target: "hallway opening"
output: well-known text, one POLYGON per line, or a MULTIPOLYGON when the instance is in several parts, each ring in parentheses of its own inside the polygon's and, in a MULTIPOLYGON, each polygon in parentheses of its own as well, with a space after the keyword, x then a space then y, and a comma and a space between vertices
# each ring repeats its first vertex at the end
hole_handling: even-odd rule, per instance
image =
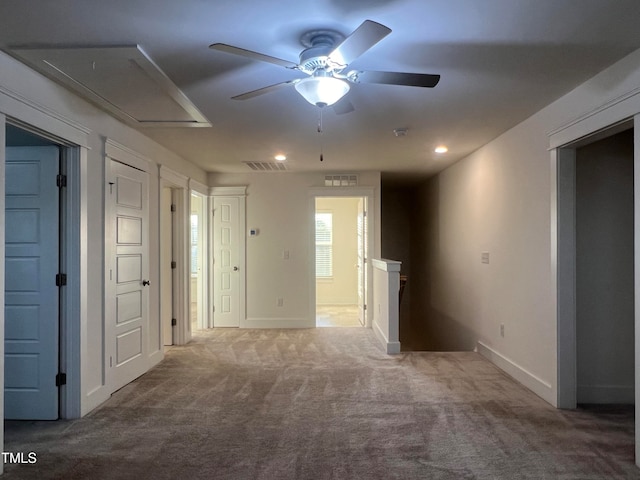
POLYGON ((317 197, 315 201, 315 255, 316 327, 360 327, 365 325, 366 297, 366 203, 364 197, 317 197))

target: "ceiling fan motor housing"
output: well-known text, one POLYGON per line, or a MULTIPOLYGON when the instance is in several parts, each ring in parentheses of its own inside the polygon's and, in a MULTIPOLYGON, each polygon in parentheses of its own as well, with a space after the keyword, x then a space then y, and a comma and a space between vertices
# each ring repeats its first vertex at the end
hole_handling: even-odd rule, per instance
POLYGON ((329 55, 334 49, 345 37, 339 33, 331 30, 316 30, 305 33, 300 40, 303 46, 308 47, 300 53, 299 68, 306 73, 312 74, 318 70, 334 71, 336 66, 327 61, 329 55))

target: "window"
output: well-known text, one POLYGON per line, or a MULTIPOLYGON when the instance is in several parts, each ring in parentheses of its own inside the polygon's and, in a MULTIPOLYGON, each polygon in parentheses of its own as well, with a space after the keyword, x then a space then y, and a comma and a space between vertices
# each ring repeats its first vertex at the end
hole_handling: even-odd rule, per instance
POLYGON ((332 213, 327 212, 319 213, 317 212, 315 216, 316 228, 316 277, 321 278, 327 278, 332 277, 333 273, 332 264, 332 213))
POLYGON ((198 275, 198 214, 192 214, 191 217, 191 275, 198 275))

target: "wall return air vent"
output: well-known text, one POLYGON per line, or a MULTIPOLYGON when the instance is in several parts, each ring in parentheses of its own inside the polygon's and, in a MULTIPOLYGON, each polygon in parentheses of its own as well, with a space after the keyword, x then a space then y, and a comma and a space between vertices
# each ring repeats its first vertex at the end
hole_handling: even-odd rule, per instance
POLYGON ((340 175, 325 175, 325 186, 330 187, 335 187, 358 186, 358 179, 357 175, 351 174, 344 174, 340 175))
POLYGON ((62 84, 96 105, 133 126, 192 127, 211 127, 210 123, 185 95, 138 45, 133 46, 65 48, 14 48, 10 52, 23 62, 62 84))

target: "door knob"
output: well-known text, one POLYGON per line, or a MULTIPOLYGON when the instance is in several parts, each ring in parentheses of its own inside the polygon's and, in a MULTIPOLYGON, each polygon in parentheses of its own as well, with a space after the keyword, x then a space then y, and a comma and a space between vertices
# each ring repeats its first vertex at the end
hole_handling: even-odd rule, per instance
POLYGON ((238 271, 240 269, 236 266, 234 266, 233 269, 234 271, 238 271))
POLYGON ((145 286, 146 286, 150 285, 150 281, 146 280, 143 280, 142 283, 143 288, 145 286))

